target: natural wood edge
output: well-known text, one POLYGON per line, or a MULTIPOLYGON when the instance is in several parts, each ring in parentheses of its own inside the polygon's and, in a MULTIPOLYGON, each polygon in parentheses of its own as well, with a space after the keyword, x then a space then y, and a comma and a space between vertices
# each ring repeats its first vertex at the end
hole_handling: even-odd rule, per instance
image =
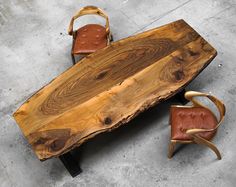
MULTIPOLYGON (((181 87, 174 92, 171 93, 166 96, 162 96, 161 99, 161 101, 159 97, 157 97, 147 101, 137 110, 132 114, 126 118, 122 119, 122 120, 115 124, 110 127, 105 128, 87 135, 81 139, 80 139, 78 143, 71 146, 61 152, 60 155, 63 154, 64 154, 73 149, 77 147, 78 147, 92 138, 99 134, 104 133, 110 132, 114 130, 122 125, 126 124, 136 117, 141 113, 154 106, 172 97, 182 90, 198 76, 210 63, 217 55, 217 52, 214 48, 214 53, 212 56, 205 64, 195 75, 191 80, 187 82, 181 87)), ((41 155, 36 153, 36 154, 39 160, 44 161, 53 157, 59 157, 57 156, 50 155, 52 156, 42 158, 41 155)))
MULTIPOLYGON (((151 67, 156 67, 155 71, 150 71, 153 75, 149 77, 159 78, 159 81, 170 82, 174 79, 162 79, 161 77, 165 76, 165 74, 156 77, 155 74, 161 69, 159 65, 151 66, 158 63, 159 59, 145 67, 136 65, 137 67, 141 67, 144 69, 139 69, 136 73, 132 75, 128 74, 130 76, 119 83, 115 82, 110 88, 108 88, 104 91, 99 90, 100 92, 96 93, 96 95, 85 100, 79 104, 77 103, 72 108, 71 106, 61 113, 55 115, 51 118, 50 113, 42 113, 41 102, 37 102, 41 99, 43 101, 44 97, 50 97, 49 93, 54 92, 54 90, 61 86, 60 82, 61 78, 65 78, 65 76, 67 81, 72 77, 70 69, 74 68, 77 69, 90 68, 90 64, 97 55, 102 53, 106 48, 100 50, 96 53, 94 53, 85 58, 80 61, 80 63, 68 69, 68 70, 57 77, 30 97, 25 103, 21 105, 13 115, 16 121, 22 129, 24 135, 32 146, 36 154, 41 161, 54 157, 57 157, 69 151, 74 148, 79 146, 86 141, 99 134, 105 132, 109 132, 127 123, 138 115, 142 112, 155 105, 173 96, 180 91, 194 79, 217 55, 217 51, 209 44, 197 33, 193 29, 193 35, 197 34, 199 40, 195 41, 196 39, 187 40, 188 42, 183 43, 183 42, 179 45, 180 49, 177 54, 181 51, 186 50, 187 53, 194 57, 186 62, 195 62, 194 59, 203 60, 198 64, 200 65, 190 64, 194 66, 189 66, 189 71, 182 72, 184 71, 180 69, 176 72, 171 71, 178 74, 171 74, 175 77, 173 82, 174 86, 180 80, 178 89, 176 86, 168 87, 169 92, 162 92, 158 94, 156 87, 151 85, 152 79, 147 77, 149 71, 151 67), (126 113, 120 113, 118 109, 113 110, 117 115, 117 117, 119 113, 119 118, 113 118, 114 116, 106 116, 105 114, 110 115, 106 112, 103 112, 107 109, 106 107, 100 108, 99 107, 96 109, 101 109, 101 116, 98 116, 99 120, 106 124, 103 120, 107 117, 113 121, 108 123, 110 125, 100 126, 100 121, 95 121, 88 120, 90 115, 83 115, 84 109, 95 106, 106 106, 110 106, 109 94, 111 90, 115 87, 119 87, 118 91, 115 93, 119 93, 124 98, 130 94, 125 93, 124 95, 122 89, 129 87, 129 83, 126 82, 124 86, 118 86, 127 80, 132 82, 132 80, 135 85, 135 75, 141 72, 146 72, 142 75, 140 80, 150 86, 144 87, 148 90, 148 94, 139 98, 137 96, 139 103, 132 102, 133 108, 129 109, 124 109, 125 104, 118 104, 118 106, 122 106, 126 113), (66 133, 69 131, 68 140, 63 148, 55 149, 47 146, 54 144, 54 140, 59 139, 63 141, 66 139, 60 139, 62 135, 55 135, 59 130, 59 134, 64 133, 64 130, 68 130, 66 133), (183 45, 184 46, 193 42, 193 48, 198 49, 196 54, 188 48, 184 49, 183 45), (100 100, 96 100, 91 102, 89 101, 93 99, 100 95, 101 93, 108 97, 103 103, 104 98, 103 96, 100 100), (202 41, 208 45, 209 49, 201 48, 202 41), (187 73, 185 82, 181 82, 182 78, 181 79, 183 73, 187 73), (74 114, 78 115, 79 113, 82 120, 82 124, 74 114), (57 130, 52 137, 51 132, 47 133, 51 130, 57 130), (36 119, 35 125, 33 125, 31 129, 28 128, 31 123, 33 124, 36 119), (198 55, 205 58, 201 59, 198 59, 198 55), (66 126, 60 124, 64 124, 64 119, 66 122, 66 126), (89 122, 83 122, 84 118, 89 122), (192 72, 193 69, 193 76, 188 72, 192 72), (24 117, 29 114, 32 114, 28 117, 24 117), (40 112, 36 111, 40 108, 40 112), (38 149, 37 145, 40 145, 39 149, 38 149), (46 89, 51 87, 53 89, 46 89), (84 104, 85 103, 89 103, 88 105, 84 104), (32 111, 30 108, 33 106, 32 111), (40 103, 39 105, 34 103, 40 103), (95 126, 89 125, 89 123, 95 126), (73 118, 70 119, 71 115, 73 118), (150 93, 152 95, 147 95, 150 93), (32 100, 31 104, 29 102, 32 100), (88 130, 91 126, 92 128, 88 130), (50 84, 53 82, 53 85, 50 84), (197 54, 197 58, 195 55, 197 54)), ((147 34, 148 38, 151 35, 158 38, 156 33, 152 33, 154 30, 162 28, 166 26, 166 25, 144 32, 143 34, 147 34)), ((110 46, 111 48, 124 42, 127 40, 136 39, 137 35, 128 37, 128 38, 117 41, 116 44, 110 46)), ((165 59, 167 63, 172 57, 171 52, 162 58, 169 56, 170 57, 165 59)), ((179 22, 183 22, 191 28, 184 20, 178 20, 169 24, 173 24, 179 22)), ((91 110, 93 112, 95 119, 97 114, 95 110, 91 110)), ((99 62, 96 58, 99 67, 101 64, 101 57, 99 62)), ((121 96, 118 101, 124 101, 121 96)), ((178 62, 173 59, 173 61, 179 65, 178 62)), ((159 91, 163 88, 159 85, 159 91)), ((68 100, 70 100, 70 97, 64 97, 68 100)), ((187 34, 184 31, 183 37, 187 34)), ((169 37, 169 35, 164 35, 164 37, 169 37)), ((164 71, 170 72, 165 68, 164 71)), ((143 35, 138 39, 145 37, 143 35)), ((127 101, 128 105, 129 106, 131 104, 127 101)), ((165 64, 166 66, 165 61, 161 61, 165 64)), ((133 89, 134 93, 137 90, 133 89)), ((153 84, 157 86, 160 84, 153 84)), ((139 83, 143 86, 146 85, 139 83)), ((140 92, 143 94, 146 92, 140 92)), ((86 87, 87 91, 89 89, 86 87)), ((102 71, 102 68, 99 69, 102 71)), ((172 33, 172 35, 176 33, 172 33)), ((169 66, 167 66, 168 70, 169 66)), ((52 108, 48 108, 49 110, 52 108)))

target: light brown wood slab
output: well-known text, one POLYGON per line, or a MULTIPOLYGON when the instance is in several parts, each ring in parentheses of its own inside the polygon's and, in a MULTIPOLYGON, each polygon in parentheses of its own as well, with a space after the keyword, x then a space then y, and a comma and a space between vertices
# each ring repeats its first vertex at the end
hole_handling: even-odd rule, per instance
POLYGON ((60 155, 83 143, 86 140, 102 132, 110 131, 129 121, 141 112, 150 107, 174 95, 184 87, 200 73, 211 61, 216 55, 216 50, 207 42, 183 20, 177 21, 113 43, 109 46, 94 53, 86 57, 59 76, 46 86, 40 90, 27 101, 14 113, 14 117, 19 125, 23 133, 31 145, 40 160, 43 160, 60 155))

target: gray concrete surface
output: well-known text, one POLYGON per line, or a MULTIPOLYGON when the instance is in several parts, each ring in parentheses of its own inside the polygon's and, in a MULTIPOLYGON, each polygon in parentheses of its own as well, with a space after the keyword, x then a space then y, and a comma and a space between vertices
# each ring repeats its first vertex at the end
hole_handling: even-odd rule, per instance
MULTIPOLYGON (((178 186, 236 186, 236 114, 235 110, 236 96, 236 10, 236 1, 224 0, 178 0, 174 1, 134 0, 111 1, 105 0, 96 1, 88 0, 71 1, 43 0, 0 0, 0 186, 8 187, 13 186, 32 187, 61 186, 65 187, 84 186, 178 186), (58 159, 53 159, 43 162, 38 161, 11 115, 27 98, 40 88, 72 65, 70 57, 71 39, 66 32, 69 21, 74 12, 83 6, 92 4, 103 8, 110 15, 111 27, 115 40, 120 39, 181 18, 185 19, 192 26, 218 50, 218 55, 215 59, 191 84, 188 89, 212 93, 226 102, 227 112, 226 118, 214 141, 222 153, 223 159, 219 162, 210 150, 198 145, 184 146, 179 150, 171 161, 167 159, 167 149, 170 131, 168 124, 169 113, 168 109, 173 100, 157 106, 141 115, 125 126, 109 134, 105 134, 97 137, 83 146, 82 163, 83 173, 75 178, 71 178, 58 159)), ((97 23, 103 20, 88 17, 76 24, 96 19, 97 23)))

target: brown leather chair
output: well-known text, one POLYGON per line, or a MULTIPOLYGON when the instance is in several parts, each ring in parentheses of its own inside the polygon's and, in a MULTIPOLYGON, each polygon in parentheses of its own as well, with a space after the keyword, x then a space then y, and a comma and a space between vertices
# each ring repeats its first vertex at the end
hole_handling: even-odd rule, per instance
POLYGON ((109 22, 108 16, 99 8, 94 6, 87 6, 83 8, 77 13, 72 17, 68 30, 68 34, 73 36, 73 41, 71 53, 73 63, 75 64, 75 55, 86 55, 94 52, 99 49, 106 47, 112 40, 112 36, 110 31, 109 22), (74 31, 73 29, 73 25, 75 20, 80 17, 89 14, 95 14, 103 17, 106 19, 106 23, 105 27, 98 24, 88 24, 74 31))
POLYGON ((171 106, 170 113, 171 137, 169 148, 168 158, 171 158, 173 154, 176 143, 195 143, 207 146, 215 152, 219 161, 221 158, 221 154, 217 148, 210 140, 215 136, 217 129, 221 123, 225 115, 225 107, 223 103, 212 95, 207 94, 199 92, 191 91, 185 92, 185 98, 194 104, 191 106, 179 106, 177 105, 171 106), (216 115, 208 108, 194 98, 197 96, 201 96, 206 97, 212 101, 216 106, 219 111, 219 119, 217 119, 216 115))

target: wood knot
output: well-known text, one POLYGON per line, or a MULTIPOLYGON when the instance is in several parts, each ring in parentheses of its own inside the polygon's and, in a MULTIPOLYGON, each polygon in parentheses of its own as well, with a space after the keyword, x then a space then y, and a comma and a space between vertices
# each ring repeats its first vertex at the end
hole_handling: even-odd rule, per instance
POLYGON ((100 73, 96 76, 97 81, 98 80, 103 79, 106 75, 108 72, 106 71, 104 71, 100 73))
POLYGON ((175 79, 178 80, 182 80, 184 77, 184 72, 182 70, 178 70, 174 72, 175 79))
POLYGON ((195 52, 191 50, 188 50, 188 53, 192 56, 198 56, 199 54, 199 52, 195 52))
POLYGON ((107 125, 111 124, 112 122, 111 118, 110 117, 106 117, 104 120, 104 124, 107 125))
POLYGON ((65 140, 63 139, 58 139, 54 141, 53 141, 50 146, 50 147, 52 151, 57 151, 63 148, 65 144, 65 140))

